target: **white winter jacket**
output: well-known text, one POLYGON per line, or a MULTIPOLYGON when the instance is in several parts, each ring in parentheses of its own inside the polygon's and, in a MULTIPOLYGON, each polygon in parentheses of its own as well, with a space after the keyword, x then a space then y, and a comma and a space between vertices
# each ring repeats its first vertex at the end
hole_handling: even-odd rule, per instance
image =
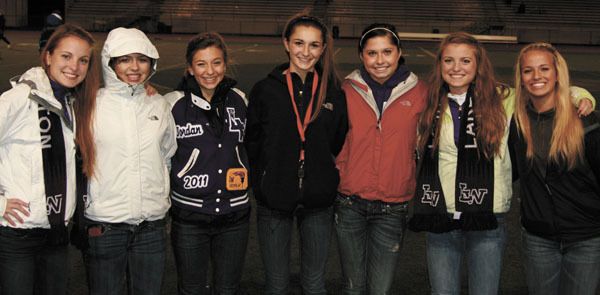
POLYGON ((169 191, 169 173, 170 159, 176 149, 176 138, 175 125, 167 102, 161 95, 147 96, 143 84, 131 86, 117 78, 116 74, 109 64, 110 58, 135 53, 143 54, 153 59, 153 74, 156 69, 156 62, 159 56, 157 50, 141 31, 134 29, 117 28, 109 33, 102 51, 102 67, 105 87, 99 90, 94 118, 94 136, 96 152, 95 176, 89 179, 85 214, 88 219, 101 222, 138 224, 146 220, 157 220, 164 217, 170 206, 169 191))
MULTIPOLYGON (((0 225, 5 226, 10 226, 7 221, 2 218, 6 208, 7 198, 17 198, 29 203, 30 216, 22 216, 24 224, 17 223, 17 228, 50 228, 47 213, 42 155, 42 148, 38 110, 39 103, 55 113, 63 112, 61 103, 54 97, 50 82, 44 70, 40 67, 33 67, 17 78, 11 81, 13 88, 3 93, 0 97, 0 225), (41 101, 36 101, 30 97, 30 92, 34 98, 41 101)), ((61 119, 65 147, 67 182, 67 188, 65 219, 65 225, 69 221, 73 214, 75 207, 75 150, 73 126, 68 126, 61 119)), ((72 118, 72 110, 68 110, 72 118)))

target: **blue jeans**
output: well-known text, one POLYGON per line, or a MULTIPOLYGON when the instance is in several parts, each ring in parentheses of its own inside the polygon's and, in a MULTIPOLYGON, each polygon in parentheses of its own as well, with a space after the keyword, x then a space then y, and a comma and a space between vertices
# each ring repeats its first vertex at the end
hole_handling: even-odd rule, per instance
POLYGON ((229 216, 214 216, 212 222, 192 224, 173 220, 171 236, 173 249, 175 256, 178 275, 177 285, 179 294, 183 295, 194 294, 211 294, 210 288, 206 287, 213 282, 208 281, 208 266, 212 264, 214 281, 213 294, 236 294, 239 290, 239 285, 241 280, 249 232, 249 212, 242 219, 231 222, 221 222, 229 216))
POLYGON ((529 294, 535 295, 539 294, 548 295, 558 294, 565 295, 595 295, 600 279, 600 237, 569 243, 549 240, 529 233, 524 230, 522 231, 523 251, 525 258, 525 265, 529 294))
POLYGON ((155 221, 144 221, 138 225, 103 223, 93 223, 88 227, 89 247, 84 254, 84 258, 87 270, 90 295, 107 294, 105 295, 120 294, 127 276, 128 295, 142 295, 160 294, 165 266, 166 258, 166 242, 165 219, 155 221))
POLYGON ((398 260, 402 246, 407 223, 407 203, 387 203, 379 201, 370 201, 362 199, 357 196, 345 196, 340 194, 336 197, 335 206, 335 224, 338 241, 340 257, 344 279, 344 285, 343 290, 344 294, 389 294, 393 281, 398 260))
POLYGON ((2 294, 20 295, 43 294, 51 294, 62 295, 67 294, 67 282, 69 270, 68 257, 68 245, 48 245, 46 237, 50 230, 41 228, 31 229, 16 229, 8 227, 0 227, 0 285, 2 294))
POLYGON ((431 287, 431 294, 460 294, 461 278, 461 268, 463 255, 466 259, 469 285, 469 294, 498 294, 502 264, 503 253, 505 248, 507 235, 505 217, 497 214, 498 228, 492 230, 472 231, 455 230, 441 234, 431 233, 426 233, 428 270, 431 287))
POLYGON ((329 243, 331 237, 333 212, 331 207, 320 209, 298 210, 293 214, 287 214, 258 205, 257 210, 257 224, 259 244, 266 277, 264 294, 287 294, 289 288, 290 270, 290 247, 294 218, 296 216, 300 239, 301 283, 303 294, 326 294, 325 281, 326 264, 328 256, 329 243))

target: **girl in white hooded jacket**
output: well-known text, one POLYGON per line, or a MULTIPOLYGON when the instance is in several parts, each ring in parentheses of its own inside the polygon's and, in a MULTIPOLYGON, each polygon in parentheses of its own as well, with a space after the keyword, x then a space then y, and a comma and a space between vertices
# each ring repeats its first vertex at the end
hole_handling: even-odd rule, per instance
POLYGON ((85 200, 85 214, 89 247, 84 254, 88 275, 90 294, 118 294, 122 289, 127 273, 129 294, 159 294, 165 265, 165 251, 166 243, 165 216, 170 206, 169 195, 169 173, 170 159, 176 150, 175 125, 167 101, 160 95, 148 95, 143 86, 155 71, 159 56, 157 50, 144 33, 136 29, 116 28, 109 33, 102 51, 102 68, 105 85, 98 93, 92 122, 93 136, 93 159, 93 170, 87 168, 88 184, 88 196, 85 200))
POLYGON ((56 29, 41 53, 41 67, 33 67, 20 76, 11 79, 13 88, 3 93, 0 99, 0 279, 1 293, 14 295, 49 294, 66 294, 68 275, 68 241, 67 228, 75 210, 75 161, 75 117, 80 118, 75 113, 93 102, 100 83, 100 75, 93 48, 94 40, 90 34, 78 26, 64 25, 56 29))

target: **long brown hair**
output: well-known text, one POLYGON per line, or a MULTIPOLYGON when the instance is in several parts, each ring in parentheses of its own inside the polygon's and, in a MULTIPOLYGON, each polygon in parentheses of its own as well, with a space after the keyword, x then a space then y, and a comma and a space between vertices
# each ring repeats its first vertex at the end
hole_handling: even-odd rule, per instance
POLYGON ((584 139, 584 130, 583 125, 577 114, 575 107, 571 103, 569 72, 566 60, 562 56, 551 44, 540 42, 530 44, 526 46, 521 50, 516 63, 515 71, 516 104, 515 117, 516 121, 527 144, 526 155, 528 159, 532 160, 534 156, 534 146, 532 140, 529 118, 527 114, 527 106, 530 102, 531 96, 522 84, 521 69, 521 64, 523 56, 528 52, 535 51, 547 52, 552 56, 557 76, 557 82, 554 89, 555 113, 553 129, 549 153, 549 160, 555 163, 566 162, 569 169, 574 168, 578 161, 583 160, 584 154, 583 137, 584 139))
MULTIPOLYGON (((474 48, 477 67, 475 78, 471 83, 473 91, 473 108, 477 125, 476 136, 482 152, 487 159, 491 159, 500 153, 501 142, 505 132, 507 121, 502 102, 508 93, 507 87, 496 81, 492 65, 484 48, 472 35, 464 32, 456 32, 450 34, 442 40, 439 46, 429 81, 429 89, 427 107, 422 114, 418 129, 419 139, 418 149, 423 151, 428 140, 436 113, 442 113, 448 106, 448 96, 449 88, 442 76, 442 55, 446 47, 451 44, 466 44, 474 48)), ((437 126, 435 126, 435 137, 433 141, 434 151, 439 143, 439 135, 443 120, 437 120, 437 126)))
POLYGON ((321 66, 322 70, 319 94, 318 94, 316 111, 314 112, 310 121, 314 121, 317 117, 326 97, 328 85, 330 80, 332 81, 334 86, 337 87, 340 85, 340 81, 334 62, 333 39, 327 27, 319 18, 309 15, 306 10, 300 13, 295 15, 289 19, 284 28, 282 35, 283 40, 288 40, 298 26, 304 26, 313 27, 320 30, 323 44, 325 45, 324 51, 321 56, 317 64, 321 66))
POLYGON ((98 58, 94 48, 95 41, 91 34, 79 26, 71 24, 65 24, 58 27, 49 39, 47 43, 41 52, 41 63, 43 68, 47 71, 46 56, 53 53, 58 44, 66 37, 73 36, 85 41, 92 47, 87 73, 85 79, 73 89, 75 98, 74 106, 76 123, 76 141, 83 159, 83 171, 89 177, 93 177, 95 158, 95 149, 93 135, 93 117, 95 109, 96 95, 100 85, 101 77, 98 58))

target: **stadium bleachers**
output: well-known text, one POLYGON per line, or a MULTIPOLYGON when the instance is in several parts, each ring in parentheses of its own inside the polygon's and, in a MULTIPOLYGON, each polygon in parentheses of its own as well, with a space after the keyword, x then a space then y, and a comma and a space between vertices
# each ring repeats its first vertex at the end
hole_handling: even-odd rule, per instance
POLYGON ((546 41, 557 43, 600 45, 600 1, 594 0, 565 1, 559 0, 533 0, 519 1, 495 0, 498 14, 504 20, 506 34, 516 35, 521 42, 546 41), (523 2, 524 11, 519 12, 519 7, 523 2))
POLYGON ((511 1, 509 6, 507 0, 496 0, 499 15, 508 23, 512 23, 524 25, 526 24, 539 25, 558 24, 562 26, 575 26, 579 27, 584 26, 600 26, 600 1, 594 0, 562 1, 564 0, 538 0, 516 1, 511 1), (518 13, 518 8, 521 3, 525 4, 525 11, 522 13, 518 13))
POLYGON ((280 33, 287 18, 306 7, 311 8, 316 15, 324 18, 327 23, 338 28, 341 37, 355 37, 359 35, 363 27, 372 22, 392 22, 401 31, 427 33, 438 32, 442 33, 462 30, 477 34, 517 35, 526 42, 533 38, 529 35, 560 39, 565 43, 572 43, 570 39, 584 39, 575 43, 592 44, 600 44, 600 1, 594 0, 565 1, 557 0, 450 0, 309 0, 253 0, 249 1, 237 0, 108 0, 101 1, 87 0, 70 0, 67 4, 67 18, 92 30, 107 30, 116 26, 126 25, 140 19, 152 23, 149 27, 156 29, 157 24, 162 24, 173 32, 196 32, 208 30, 215 30, 223 33, 265 35, 275 35, 280 33), (525 12, 519 13, 518 8, 522 2, 525 6, 525 12))

